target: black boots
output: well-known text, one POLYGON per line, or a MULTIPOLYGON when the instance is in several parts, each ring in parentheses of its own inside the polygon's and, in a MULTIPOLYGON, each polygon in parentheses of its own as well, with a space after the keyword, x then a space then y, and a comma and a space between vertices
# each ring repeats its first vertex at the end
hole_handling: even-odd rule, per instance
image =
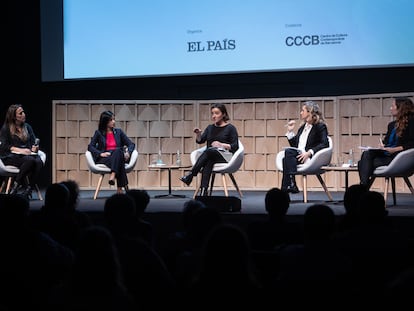
POLYGON ((282 185, 282 189, 280 190, 290 193, 299 193, 299 190, 296 184, 295 177, 295 175, 288 175, 287 177, 287 181, 284 181, 282 185))
POLYGON ((9 194, 20 194, 24 196, 28 199, 30 200, 32 197, 32 188, 29 184, 25 187, 17 182, 15 180, 9 192, 9 194))
POLYGON ((191 172, 190 173, 182 177, 180 177, 180 180, 186 184, 188 187, 191 183, 193 178, 193 176, 191 172))

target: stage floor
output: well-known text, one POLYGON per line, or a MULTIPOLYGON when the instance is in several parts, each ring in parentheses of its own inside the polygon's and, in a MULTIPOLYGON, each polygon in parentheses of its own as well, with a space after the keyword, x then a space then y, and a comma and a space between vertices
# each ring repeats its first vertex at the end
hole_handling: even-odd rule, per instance
MULTIPOLYGON (((303 193, 291 194, 291 204, 287 215, 303 215, 307 207, 313 204, 320 203, 329 205, 333 210, 336 215, 344 215, 344 209, 342 201, 344 192, 331 192, 334 201, 327 201, 328 199, 324 192, 315 191, 308 193, 308 203, 303 203, 303 193)), ((168 193, 164 189, 157 191, 148 191, 151 198, 149 205, 146 210, 147 213, 171 212, 180 213, 182 210, 184 202, 192 198, 193 190, 179 191, 172 191, 173 194, 185 195, 185 198, 168 197, 160 198, 155 198, 155 196, 168 193)), ((241 200, 241 211, 237 214, 266 214, 264 203, 265 191, 244 191, 241 200)), ((392 194, 390 193, 387 200, 387 208, 390 216, 414 216, 414 195, 410 194, 397 194, 397 205, 392 207, 392 194)), ((81 191, 80 195, 79 210, 94 212, 103 212, 104 200, 116 192, 109 190, 102 190, 96 200, 93 200, 94 191, 81 191)), ((44 202, 37 199, 35 192, 34 199, 30 201, 31 209, 36 210, 40 209, 44 202)), ((213 193, 215 195, 224 195, 223 191, 218 190, 213 193)), ((229 195, 239 197, 236 191, 230 191, 229 195)), ((44 198, 44 190, 42 194, 44 198)))

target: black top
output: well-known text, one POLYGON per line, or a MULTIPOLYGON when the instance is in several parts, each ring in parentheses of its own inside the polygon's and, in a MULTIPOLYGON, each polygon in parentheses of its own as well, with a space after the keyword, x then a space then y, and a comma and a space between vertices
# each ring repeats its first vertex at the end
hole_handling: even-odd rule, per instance
MULTIPOLYGON (((396 146, 402 146, 404 150, 414 148, 414 116, 412 116, 409 120, 406 128, 403 132, 401 137, 396 136, 398 137, 397 138, 396 146)), ((391 121, 388 125, 386 136, 385 136, 383 141, 386 146, 387 146, 388 141, 392 131, 395 127, 395 125, 396 121, 391 121)))
POLYGON ((230 124, 221 127, 210 124, 201 135, 200 140, 196 141, 197 143, 201 144, 207 141, 207 147, 211 147, 212 141, 218 141, 223 143, 230 144, 231 147, 229 151, 233 153, 237 151, 239 147, 238 144, 238 135, 236 127, 234 125, 230 124))
POLYGON ((11 135, 9 127, 5 123, 2 127, 0 133, 0 158, 8 157, 11 153, 10 149, 11 147, 26 148, 31 149, 35 142, 36 137, 32 128, 28 123, 24 123, 28 133, 28 137, 27 141, 23 141, 19 136, 15 135, 11 135))

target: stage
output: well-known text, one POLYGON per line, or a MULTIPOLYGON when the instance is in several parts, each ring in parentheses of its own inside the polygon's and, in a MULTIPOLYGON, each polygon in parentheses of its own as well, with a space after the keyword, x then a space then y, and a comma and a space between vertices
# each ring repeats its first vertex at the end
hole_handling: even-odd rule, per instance
MULTIPOLYGON (((326 204, 330 206, 336 215, 344 215, 344 207, 342 201, 344 192, 331 192, 334 201, 329 201, 325 193, 319 191, 311 192, 308 192, 308 202, 303 204, 303 193, 291 194, 291 204, 287 215, 303 215, 307 207, 313 204, 326 204)), ((151 198, 149 205, 146 210, 146 213, 157 213, 161 212, 180 213, 183 207, 184 202, 191 199, 193 195, 193 190, 179 191, 173 191, 172 194, 184 195, 184 198, 172 197, 163 197, 157 198, 155 197, 169 192, 162 189, 158 191, 148 191, 151 198)), ((243 191, 243 197, 241 197, 241 211, 237 214, 266 214, 264 203, 265 191, 243 191)), ((101 190, 96 200, 93 200, 94 191, 87 191, 83 190, 80 194, 80 200, 78 206, 79 210, 89 212, 98 212, 103 210, 105 199, 115 193, 115 191, 107 190, 101 190)), ((406 193, 402 194, 397 194, 397 205, 392 207, 392 195, 388 194, 387 207, 390 216, 414 216, 414 195, 406 193)), ((30 201, 31 209, 37 210, 43 205, 43 201, 38 200, 36 193, 33 193, 34 198, 30 201)), ((223 196, 223 191, 217 190, 212 194, 223 196)), ((228 195, 239 197, 236 191, 230 191, 228 195)), ((43 196, 45 191, 41 191, 43 196)))

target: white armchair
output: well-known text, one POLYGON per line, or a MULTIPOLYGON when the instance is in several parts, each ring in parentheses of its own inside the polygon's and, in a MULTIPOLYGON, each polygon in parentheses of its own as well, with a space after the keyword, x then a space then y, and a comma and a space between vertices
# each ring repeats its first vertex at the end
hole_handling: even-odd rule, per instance
MULTIPOLYGON (((228 174, 234 186, 241 197, 242 197, 242 193, 233 175, 233 174, 239 170, 243 162, 244 158, 244 147, 240 140, 239 140, 238 144, 239 146, 238 150, 235 152, 229 162, 225 163, 217 163, 214 165, 210 183, 210 187, 209 194, 211 195, 213 188, 214 184, 215 174, 222 174, 222 181, 224 189, 225 195, 228 196, 228 189, 225 174, 228 174)), ((190 156, 191 162, 194 166, 199 156, 206 150, 206 146, 200 148, 193 151, 190 156)), ((197 186, 193 196, 194 198, 199 190, 197 186)))
MULTIPOLYGON (((5 177, 7 178, 7 182, 5 179, 2 183, 0 187, 0 191, 4 191, 2 190, 6 184, 5 193, 9 193, 11 186, 13 178, 20 172, 19 168, 14 166, 9 165, 5 165, 1 159, 0 160, 0 176, 5 177)), ((46 160, 46 153, 40 150, 39 149, 38 154, 42 161, 44 166, 46 160)), ((39 188, 37 184, 35 185, 39 200, 43 200, 43 198, 39 188)))
MULTIPOLYGON (((95 201, 97 197, 101 187, 105 173, 106 174, 112 173, 111 172, 110 168, 103 164, 96 164, 90 151, 86 151, 85 154, 87 162, 88 167, 91 172, 95 174, 99 174, 101 175, 98 181, 94 196, 95 201)), ((125 163, 125 169, 126 173, 128 173, 132 171, 136 164, 138 157, 138 151, 134 150, 131 155, 130 161, 127 163, 125 163)))
POLYGON ((412 185, 409 179, 410 176, 414 174, 414 149, 409 149, 403 151, 396 155, 394 159, 387 165, 378 167, 374 170, 373 177, 371 184, 376 177, 384 177, 385 179, 384 199, 387 201, 388 190, 389 180, 391 179, 393 198, 393 204, 396 205, 395 179, 397 177, 402 177, 409 188, 412 194, 414 194, 414 190, 412 185))
MULTIPOLYGON (((332 156, 332 152, 333 148, 332 139, 328 136, 329 147, 323 149, 318 152, 310 159, 305 163, 297 166, 297 171, 296 175, 303 175, 303 200, 306 204, 308 200, 307 189, 307 175, 316 175, 324 190, 328 197, 331 201, 333 200, 331 194, 330 194, 326 185, 321 176, 325 171, 321 169, 322 166, 326 166, 330 164, 332 156)), ((279 171, 283 172, 283 160, 285 153, 284 149, 278 153, 276 157, 276 166, 279 171)))

